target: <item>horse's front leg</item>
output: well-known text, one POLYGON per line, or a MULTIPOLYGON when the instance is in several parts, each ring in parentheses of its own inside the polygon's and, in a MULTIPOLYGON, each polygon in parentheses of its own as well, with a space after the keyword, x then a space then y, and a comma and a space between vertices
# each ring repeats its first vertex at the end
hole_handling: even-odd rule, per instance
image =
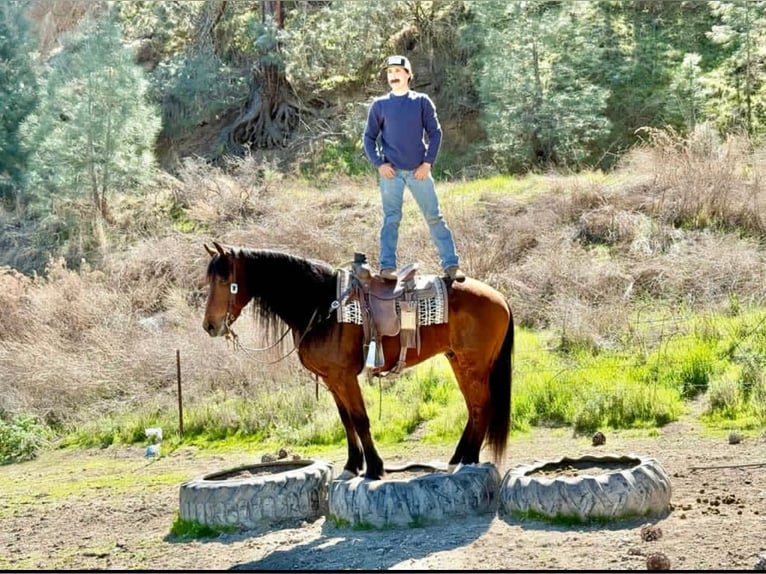
MULTIPOLYGON (((381 479, 384 474, 384 465, 374 445, 370 431, 370 424, 362 394, 357 379, 355 375, 344 375, 332 381, 328 379, 328 385, 338 397, 335 401, 343 404, 346 410, 352 427, 362 446, 366 468, 365 477, 371 479, 381 479)), ((351 463, 351 443, 349 439, 349 463, 351 463)), ((348 436, 350 427, 346 427, 348 436)), ((342 420, 346 423, 341 413, 342 420)), ((342 412, 340 406, 338 410, 342 412)))
POLYGON ((348 411, 335 391, 331 391, 337 407, 340 417, 346 433, 348 449, 348 457, 343 472, 339 477, 340 480, 346 480, 358 476, 363 469, 364 457, 360 442, 348 411))

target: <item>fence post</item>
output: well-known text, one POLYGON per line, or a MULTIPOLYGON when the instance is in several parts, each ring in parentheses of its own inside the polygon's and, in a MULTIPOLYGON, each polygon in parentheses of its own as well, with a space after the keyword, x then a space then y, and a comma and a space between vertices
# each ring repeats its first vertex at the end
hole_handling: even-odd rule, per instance
POLYGON ((181 372, 180 354, 180 350, 178 348, 176 351, 177 381, 178 400, 179 420, 179 436, 182 441, 183 438, 184 431, 183 426, 183 418, 182 395, 181 372))

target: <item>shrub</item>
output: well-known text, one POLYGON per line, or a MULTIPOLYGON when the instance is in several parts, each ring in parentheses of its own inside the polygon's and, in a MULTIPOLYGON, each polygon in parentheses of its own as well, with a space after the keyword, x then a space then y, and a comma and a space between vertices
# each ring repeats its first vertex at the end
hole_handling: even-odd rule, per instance
POLYGON ((0 463, 5 464, 34 459, 41 448, 45 446, 51 436, 50 432, 37 418, 27 414, 19 414, 9 419, 5 416, 0 415, 0 463))

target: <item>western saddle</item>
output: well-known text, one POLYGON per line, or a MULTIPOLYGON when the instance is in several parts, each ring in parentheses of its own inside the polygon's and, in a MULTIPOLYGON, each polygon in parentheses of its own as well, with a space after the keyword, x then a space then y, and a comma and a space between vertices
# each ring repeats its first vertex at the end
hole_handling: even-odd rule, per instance
POLYGON ((366 361, 365 366, 369 375, 385 376, 401 374, 406 365, 406 356, 408 349, 415 348, 419 354, 420 346, 419 329, 420 325, 418 304, 422 301, 436 298, 439 293, 444 293, 439 322, 447 322, 447 307, 446 288, 441 278, 434 275, 422 275, 418 273, 418 263, 412 263, 398 270, 396 280, 386 279, 371 272, 365 253, 355 253, 352 271, 349 300, 359 300, 365 340, 364 345, 366 361), (385 336, 395 336, 399 334, 400 348, 399 359, 395 366, 384 375, 382 373, 384 362, 381 338, 385 336))

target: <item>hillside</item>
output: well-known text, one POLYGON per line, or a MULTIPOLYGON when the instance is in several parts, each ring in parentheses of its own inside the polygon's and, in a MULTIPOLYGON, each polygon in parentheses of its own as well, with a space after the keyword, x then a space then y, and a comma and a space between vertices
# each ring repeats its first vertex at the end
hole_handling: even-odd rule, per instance
MULTIPOLYGON (((365 252, 376 266, 379 205, 373 178, 343 179, 320 185, 287 178, 250 158, 221 169, 190 160, 166 188, 120 208, 119 218, 130 223, 122 234, 115 234, 100 267, 67 265, 63 259, 51 260, 44 275, 29 277, 7 268, 1 276, 0 406, 5 413, 32 413, 54 427, 97 421, 101 417, 134 411, 151 420, 152 412, 175 409, 176 349, 181 351, 186 400, 192 405, 210 396, 248 396, 257 388, 293 389, 288 381, 310 381, 293 356, 269 369, 259 368, 251 355, 233 352, 223 341, 207 338, 200 325, 206 292, 203 280, 208 258, 202 244, 214 240, 260 248, 275 248, 340 266, 349 262, 356 251, 365 252)), ((518 328, 544 332, 549 350, 588 349, 595 353, 619 348, 636 329, 648 329, 646 345, 666 344, 671 330, 678 329, 690 313, 720 312, 732 315, 763 305, 764 251, 761 241, 761 165, 735 139, 703 146, 700 140, 672 141, 665 135, 636 152, 622 169, 611 174, 549 175, 439 183, 439 192, 467 272, 501 290, 512 304, 518 328)), ((400 238, 400 261, 421 263, 425 271, 438 271, 437 259, 421 217, 410 197, 400 238)), ((263 345, 262 337, 244 316, 238 329, 251 349, 263 345)), ((525 349, 517 349, 517 369, 525 369, 525 349)), ((305 386, 305 396, 313 396, 313 383, 305 386)))

